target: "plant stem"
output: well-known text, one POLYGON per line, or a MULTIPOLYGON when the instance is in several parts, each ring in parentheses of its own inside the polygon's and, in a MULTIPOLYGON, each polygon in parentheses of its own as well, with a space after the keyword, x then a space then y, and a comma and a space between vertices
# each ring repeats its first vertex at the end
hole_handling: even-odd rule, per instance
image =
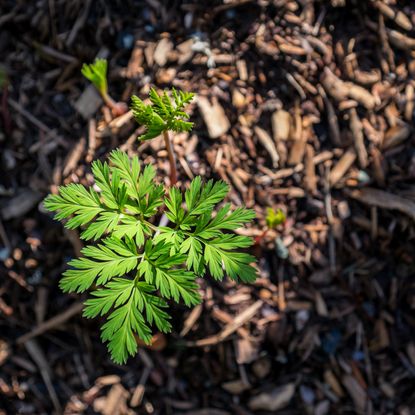
POLYGON ((128 108, 126 104, 122 102, 117 102, 106 92, 101 92, 101 94, 102 98, 105 103, 112 111, 115 116, 118 116, 123 114, 127 112, 128 108))
POLYGON ((256 236, 254 240, 254 245, 259 245, 265 237, 267 234, 269 230, 269 228, 266 228, 261 234, 256 236))
POLYGON ((169 161, 170 165, 170 185, 172 186, 176 184, 177 182, 177 174, 176 163, 176 159, 173 147, 170 140, 169 134, 167 130, 165 130, 164 132, 163 130, 163 135, 167 152, 168 152, 169 161))

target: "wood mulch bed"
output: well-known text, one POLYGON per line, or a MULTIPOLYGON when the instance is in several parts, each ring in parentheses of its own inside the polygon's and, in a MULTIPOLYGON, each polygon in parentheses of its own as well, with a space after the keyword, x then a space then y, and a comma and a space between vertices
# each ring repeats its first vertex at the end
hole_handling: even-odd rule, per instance
POLYGON ((283 0, 145 1, 40 0, 36 2, 4 1, 0 3, 0 300, 0 414, 185 414, 189 415, 266 414, 385 414, 412 415, 415 407, 415 149, 414 145, 415 63, 415 4, 410 1, 283 0), (80 318, 83 296, 61 294, 57 284, 68 260, 78 254, 82 246, 76 232, 65 231, 42 207, 42 199, 61 184, 72 182, 91 183, 90 163, 118 146, 156 166, 160 182, 168 175, 168 160, 162 139, 140 144, 136 139, 141 130, 127 113, 115 119, 80 73, 82 62, 92 62, 96 56, 108 58, 110 94, 126 103, 133 92, 144 98, 152 84, 159 88, 174 87, 197 92, 198 99, 190 108, 195 127, 191 134, 178 134, 174 140, 182 187, 196 175, 225 180, 231 184, 230 202, 236 206, 243 204, 256 210, 257 221, 244 232, 254 237, 264 232, 266 207, 283 208, 288 221, 271 232, 252 250, 258 259, 258 280, 251 285, 201 280, 202 304, 191 311, 179 305, 173 309, 173 332, 167 336, 157 335, 151 348, 141 348, 139 355, 123 366, 113 364, 99 338, 99 323, 80 318))

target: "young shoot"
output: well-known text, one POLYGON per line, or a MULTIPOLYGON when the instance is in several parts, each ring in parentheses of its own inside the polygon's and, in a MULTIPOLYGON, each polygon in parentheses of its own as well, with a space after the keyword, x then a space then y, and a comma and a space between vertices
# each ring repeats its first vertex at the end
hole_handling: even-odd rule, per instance
POLYGON ((179 91, 173 88, 171 92, 171 99, 165 90, 160 96, 155 89, 151 88, 149 95, 150 104, 146 105, 141 99, 134 95, 132 97, 132 104, 131 108, 136 121, 146 127, 145 133, 138 138, 141 140, 148 140, 163 134, 166 148, 169 157, 170 173, 170 184, 173 185, 177 183, 177 174, 175 154, 169 135, 169 131, 178 132, 189 132, 193 127, 193 123, 188 121, 189 116, 184 110, 186 106, 193 100, 194 94, 190 92, 179 91))
POLYGON ((284 212, 280 209, 275 209, 268 207, 267 209, 266 222, 267 226, 269 229, 273 229, 277 227, 278 225, 283 224, 286 220, 286 216, 284 212))
POLYGON ((280 209, 275 210, 275 209, 269 207, 265 210, 267 211, 266 220, 266 224, 267 226, 260 235, 256 236, 255 241, 255 245, 259 245, 261 242, 265 237, 269 231, 270 229, 274 229, 281 224, 283 224, 286 220, 286 216, 284 212, 280 209))
POLYGON ((106 105, 110 108, 115 116, 121 115, 125 113, 128 109, 126 104, 122 102, 117 102, 110 96, 108 92, 107 71, 108 67, 108 63, 106 59, 97 59, 92 64, 88 64, 84 63, 82 67, 81 72, 85 78, 87 78, 95 87, 97 89, 106 105))

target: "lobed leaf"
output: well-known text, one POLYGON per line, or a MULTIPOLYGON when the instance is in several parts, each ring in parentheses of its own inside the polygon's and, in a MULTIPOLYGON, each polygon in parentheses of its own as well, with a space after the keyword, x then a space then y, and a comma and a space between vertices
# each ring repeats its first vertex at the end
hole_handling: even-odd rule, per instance
POLYGON ((136 96, 132 96, 132 101, 131 108, 134 116, 137 122, 146 127, 145 133, 138 138, 141 140, 148 140, 156 137, 169 130, 177 132, 187 132, 191 130, 194 124, 188 121, 189 115, 184 111, 184 107, 192 101, 194 94, 173 89, 171 93, 173 99, 169 97, 166 91, 159 95, 154 88, 151 88, 149 93, 150 105, 146 105, 141 99, 136 96))
POLYGON ((134 245, 129 240, 124 241, 115 237, 113 237, 103 240, 103 243, 96 246, 87 246, 80 251, 84 256, 80 258, 71 260, 68 264, 71 268, 64 272, 63 277, 60 282, 61 289, 66 292, 82 292, 89 288, 94 282, 98 284, 104 284, 113 277, 125 275, 137 266, 139 256, 134 245))

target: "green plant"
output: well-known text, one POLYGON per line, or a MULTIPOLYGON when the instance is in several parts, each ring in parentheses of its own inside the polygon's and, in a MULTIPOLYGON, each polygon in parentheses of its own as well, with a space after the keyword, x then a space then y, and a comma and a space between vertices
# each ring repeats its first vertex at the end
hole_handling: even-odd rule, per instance
POLYGON ((194 93, 178 91, 173 88, 171 92, 172 97, 171 99, 165 90, 160 96, 153 87, 149 92, 150 105, 146 105, 141 99, 136 96, 132 96, 132 108, 133 114, 138 123, 142 124, 146 127, 146 131, 139 139, 144 140, 148 140, 163 134, 164 139, 169 158, 170 170, 170 184, 173 185, 177 183, 177 174, 175 154, 169 136, 169 131, 180 132, 190 131, 193 127, 193 123, 188 121, 189 116, 184 110, 185 106, 189 104, 194 97, 194 93))
POLYGON ((267 213, 265 218, 266 220, 266 227, 262 232, 262 233, 256 236, 255 241, 255 245, 259 245, 261 242, 265 237, 271 228, 272 229, 273 229, 282 224, 286 221, 286 214, 280 209, 275 210, 272 208, 268 207, 266 210, 267 213))
POLYGON ((126 112, 128 108, 125 103, 121 102, 117 102, 110 96, 108 92, 107 71, 108 67, 108 63, 106 59, 97 59, 92 64, 88 64, 84 63, 81 70, 83 76, 89 80, 93 84, 100 94, 105 103, 109 106, 115 115, 121 115, 126 112))
POLYGON ((284 212, 280 209, 274 210, 273 208, 267 207, 266 223, 269 229, 272 229, 285 222, 286 220, 286 216, 284 212))
MULTIPOLYGON (((201 177, 196 177, 184 192, 173 186, 167 188, 155 182, 156 170, 150 165, 142 169, 137 157, 129 158, 127 154, 115 149, 109 156, 110 163, 97 161, 92 163, 92 171, 99 191, 74 183, 59 187, 59 194, 47 196, 44 203, 47 210, 56 212, 55 219, 65 221, 65 226, 70 229, 81 228, 81 239, 98 242, 82 249, 83 256, 69 262, 70 267, 63 275, 59 286, 66 292, 83 292, 91 288, 91 297, 85 303, 84 316, 89 318, 108 315, 105 323, 102 327, 102 340, 107 342, 113 361, 122 363, 137 351, 136 335, 146 343, 151 341, 151 324, 164 333, 171 330, 170 317, 166 310, 168 300, 183 301, 188 307, 201 302, 196 279, 209 273, 214 279, 221 280, 226 275, 233 279, 251 283, 256 277, 255 268, 251 265, 255 260, 253 256, 236 250, 251 246, 253 241, 249 237, 237 235, 231 232, 252 220, 255 216, 253 211, 242 207, 232 210, 229 203, 219 206, 228 193, 229 187, 225 182, 210 180, 203 184, 201 177), (155 219, 163 211, 170 222, 170 226, 155 226, 155 219)), ((153 91, 150 96, 153 106, 147 106, 137 98, 133 98, 133 113, 147 128, 144 138, 149 139, 170 129, 175 131, 190 130, 192 124, 187 121, 183 108, 193 95, 173 91, 175 106, 171 108, 166 94, 159 96, 153 91)))

